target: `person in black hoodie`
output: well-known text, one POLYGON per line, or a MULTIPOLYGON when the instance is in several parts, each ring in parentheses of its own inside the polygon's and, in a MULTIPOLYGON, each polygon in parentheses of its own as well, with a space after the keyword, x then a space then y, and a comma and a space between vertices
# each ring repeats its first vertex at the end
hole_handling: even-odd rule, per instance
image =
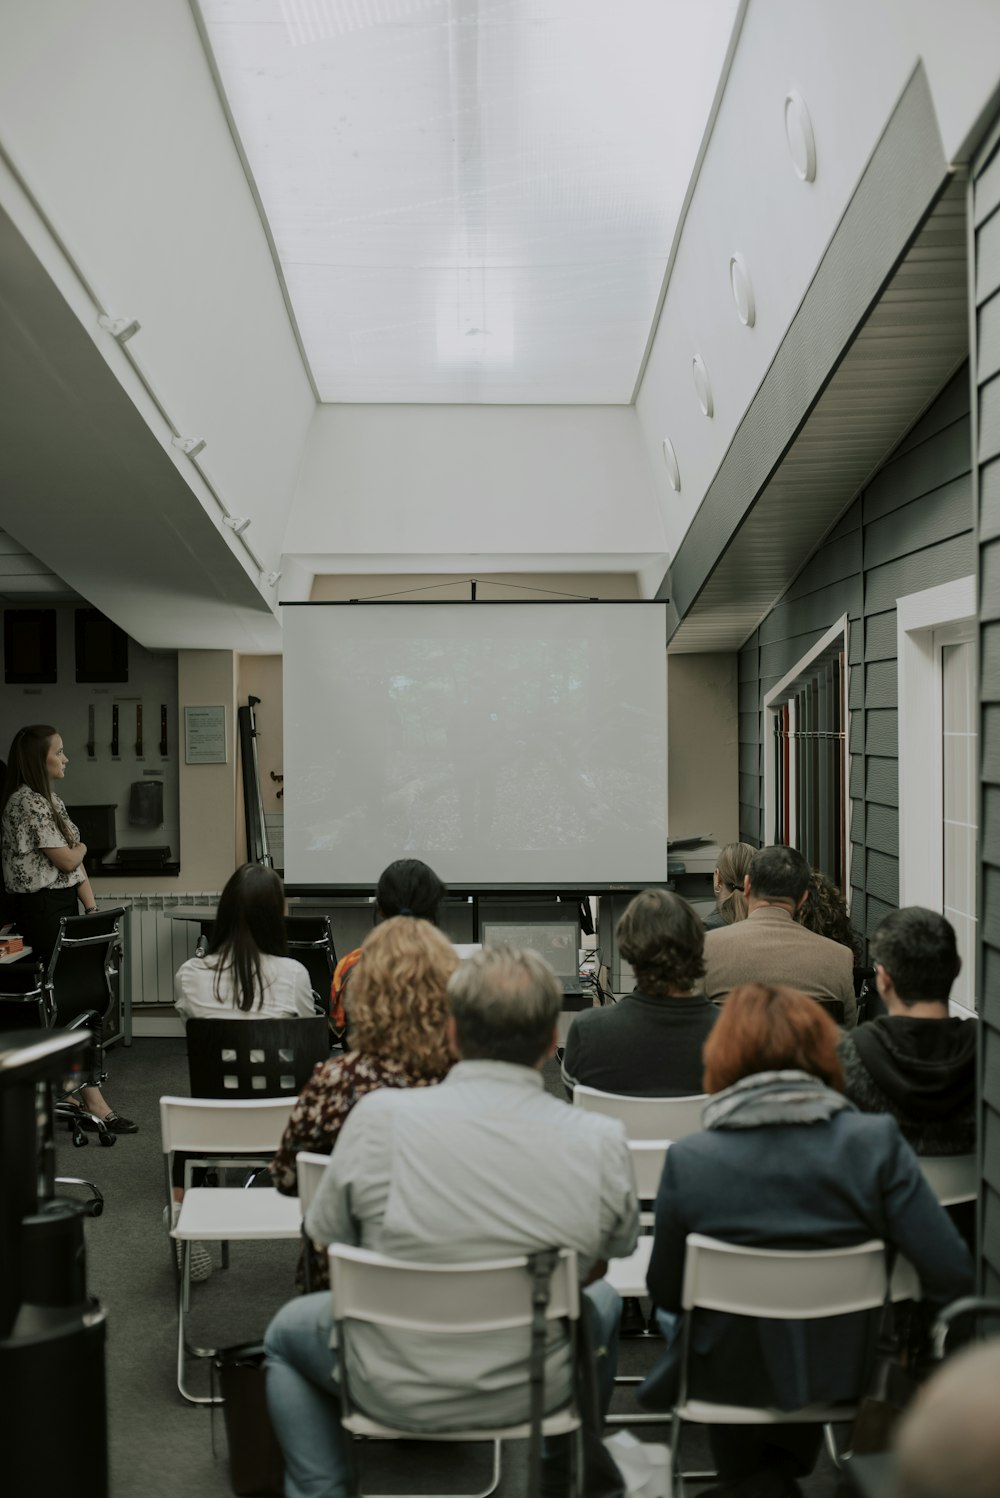
POLYGON ((974 1022, 948 1016, 949 991, 961 968, 953 927, 940 913, 914 906, 891 912, 878 927, 869 944, 878 988, 888 1012, 845 1035, 839 1047, 847 1097, 863 1112, 891 1114, 917 1155, 945 1155, 969 1153, 975 1148, 975 1090, 977 1027, 974 1022))

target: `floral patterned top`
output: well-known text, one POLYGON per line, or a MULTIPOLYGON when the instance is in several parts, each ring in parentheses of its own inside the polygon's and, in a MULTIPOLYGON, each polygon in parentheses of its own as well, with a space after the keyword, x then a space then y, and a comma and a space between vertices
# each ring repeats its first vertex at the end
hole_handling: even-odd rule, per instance
MULTIPOLYGON (((432 1085, 445 1075, 431 1080, 411 1074, 404 1061, 349 1052, 319 1064, 294 1105, 279 1148, 269 1167, 277 1189, 285 1195, 297 1195, 296 1156, 299 1151, 326 1154, 331 1153, 348 1114, 363 1096, 384 1087, 405 1088, 432 1085)), ((315 1291, 329 1286, 327 1257, 309 1245, 310 1263, 310 1288, 315 1291)), ((301 1262, 295 1280, 301 1289, 303 1283, 303 1266, 301 1262)))
POLYGON ((73 847, 79 841, 79 831, 68 817, 64 803, 53 793, 52 802, 67 825, 74 840, 70 844, 59 828, 51 807, 44 796, 23 784, 11 796, 4 811, 0 831, 3 877, 7 891, 13 894, 34 893, 47 888, 72 888, 85 880, 86 874, 83 864, 70 871, 58 870, 41 849, 73 847))

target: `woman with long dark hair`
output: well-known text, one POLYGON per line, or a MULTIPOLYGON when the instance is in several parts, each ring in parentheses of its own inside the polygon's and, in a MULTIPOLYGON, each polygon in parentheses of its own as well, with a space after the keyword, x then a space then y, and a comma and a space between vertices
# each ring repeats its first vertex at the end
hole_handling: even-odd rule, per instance
MULTIPOLYGON (((68 762, 61 735, 51 725, 35 724, 18 730, 11 745, 0 803, 0 839, 4 884, 7 892, 9 913, 35 961, 47 967, 64 917, 96 912, 97 907, 84 863, 87 849, 53 786, 63 779, 68 762)), ((115 1133, 136 1133, 139 1126, 114 1111, 96 1085, 83 1088, 78 1096, 86 1113, 96 1115, 115 1133)), ((81 1120, 84 1129, 97 1127, 85 1115, 81 1120)), ((75 1015, 59 1013, 64 1023, 75 1015)))
POLYGON ((308 1017, 316 1013, 308 972, 302 964, 288 957, 285 923, 285 898, 281 879, 271 868, 246 863, 233 873, 221 894, 207 954, 184 962, 175 976, 175 1006, 187 1018, 217 1018, 308 1017))

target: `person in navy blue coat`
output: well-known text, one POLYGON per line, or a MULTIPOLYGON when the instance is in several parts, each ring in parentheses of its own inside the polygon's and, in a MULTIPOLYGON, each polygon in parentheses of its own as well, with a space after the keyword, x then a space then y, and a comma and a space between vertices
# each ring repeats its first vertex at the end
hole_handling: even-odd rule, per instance
MULTIPOLYGON (((786 988, 747 985, 732 991, 705 1046, 705 1089, 712 1097, 705 1110, 703 1131, 670 1146, 657 1199, 648 1289, 657 1307, 674 1314, 680 1310, 687 1234, 696 1232, 737 1244, 786 1249, 830 1249, 881 1237, 914 1264, 926 1302, 945 1303, 972 1290, 973 1270, 968 1250, 928 1184, 893 1118, 860 1113, 844 1096, 836 1025, 812 999, 786 988)), ((857 1399, 869 1377, 878 1311, 807 1322, 764 1321, 698 1310, 691 1331, 690 1396, 790 1410, 812 1403, 857 1399)), ((812 1469, 822 1433, 814 1426, 710 1427, 711 1444, 726 1494, 782 1495, 800 1492, 795 1479, 812 1469)), ((679 1370, 679 1338, 673 1338, 666 1357, 643 1386, 643 1401, 660 1408, 673 1402, 679 1370)))

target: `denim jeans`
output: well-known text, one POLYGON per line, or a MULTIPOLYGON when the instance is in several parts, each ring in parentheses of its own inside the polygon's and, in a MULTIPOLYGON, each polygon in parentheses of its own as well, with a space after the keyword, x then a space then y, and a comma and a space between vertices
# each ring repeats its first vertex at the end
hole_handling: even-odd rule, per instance
MULTIPOLYGON (((283 1452, 286 1466, 285 1498, 350 1498, 350 1469, 346 1443, 350 1438, 341 1429, 334 1379, 337 1353, 329 1346, 332 1324, 332 1306, 328 1290, 294 1299, 278 1312, 264 1336, 267 1359, 267 1398, 272 1423, 283 1452)), ((602 1417, 610 1400, 616 1366, 621 1300, 615 1291, 602 1279, 583 1291, 583 1310, 589 1319, 596 1356, 596 1370, 602 1417)), ((553 1442, 545 1460, 561 1465, 565 1460, 565 1448, 553 1442)))

